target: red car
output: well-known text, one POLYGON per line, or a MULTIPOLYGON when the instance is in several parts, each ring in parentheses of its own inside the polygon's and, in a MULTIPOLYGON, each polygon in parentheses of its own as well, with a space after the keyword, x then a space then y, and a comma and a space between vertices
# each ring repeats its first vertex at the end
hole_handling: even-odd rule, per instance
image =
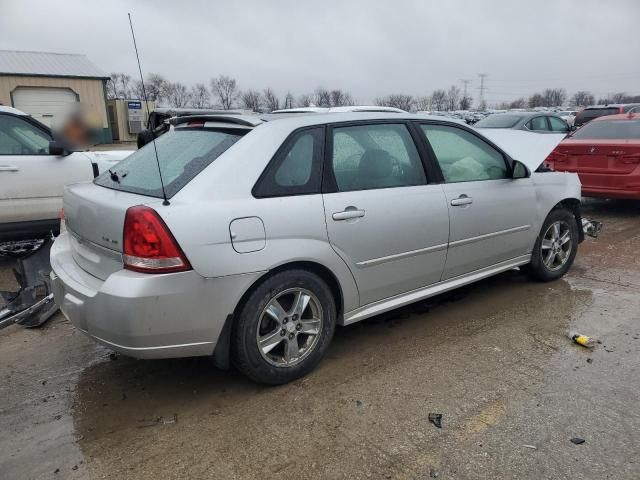
POLYGON ((605 116, 593 120, 562 141, 549 156, 545 163, 554 170, 578 173, 582 184, 582 195, 588 197, 640 199, 640 113, 631 113, 605 116))

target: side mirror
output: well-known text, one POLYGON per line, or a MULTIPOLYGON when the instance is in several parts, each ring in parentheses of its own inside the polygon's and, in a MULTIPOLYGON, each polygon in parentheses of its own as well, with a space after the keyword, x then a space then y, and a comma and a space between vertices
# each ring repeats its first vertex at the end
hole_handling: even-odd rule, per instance
POLYGON ((513 163, 512 174, 512 178, 515 179, 527 178, 531 175, 527 167, 522 163, 516 160, 515 159, 513 163))
POLYGON ((67 144, 59 140, 54 140, 49 142, 49 154, 57 156, 66 156, 72 153, 67 144))

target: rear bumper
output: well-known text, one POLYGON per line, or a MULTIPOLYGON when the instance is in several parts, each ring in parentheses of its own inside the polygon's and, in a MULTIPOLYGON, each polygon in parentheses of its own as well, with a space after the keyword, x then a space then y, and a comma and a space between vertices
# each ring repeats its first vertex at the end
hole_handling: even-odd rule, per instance
POLYGON ((51 276, 54 298, 64 315, 81 331, 98 342, 125 355, 140 358, 166 358, 211 355, 213 351, 227 316, 233 312, 241 296, 261 274, 237 275, 207 279, 192 271, 170 274, 153 275, 121 270, 112 274, 104 281, 93 276, 81 269, 72 257, 68 234, 64 233, 56 239, 51 251, 51 276))
POLYGON ((582 192, 583 196, 605 198, 615 198, 640 199, 640 168, 636 168, 635 170, 627 174, 578 173, 582 184, 582 192))

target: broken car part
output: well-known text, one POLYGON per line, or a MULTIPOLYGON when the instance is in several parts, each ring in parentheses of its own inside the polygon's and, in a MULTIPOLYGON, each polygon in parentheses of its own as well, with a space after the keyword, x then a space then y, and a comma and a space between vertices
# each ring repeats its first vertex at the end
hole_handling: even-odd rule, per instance
POLYGON ((38 249, 23 257, 18 259, 17 266, 14 272, 17 281, 20 286, 19 290, 14 292, 0 292, 5 303, 0 310, 0 329, 16 324, 29 328, 38 327, 45 323, 58 309, 54 302, 53 295, 50 285, 49 274, 50 270, 49 253, 53 240, 53 236, 41 241, 38 249))

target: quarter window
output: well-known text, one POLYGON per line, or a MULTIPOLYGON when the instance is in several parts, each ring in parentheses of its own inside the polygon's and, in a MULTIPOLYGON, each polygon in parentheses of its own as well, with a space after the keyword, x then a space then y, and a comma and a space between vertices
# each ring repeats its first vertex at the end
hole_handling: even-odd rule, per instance
POLYGON ((294 134, 285 144, 284 149, 279 152, 269 165, 253 191, 256 197, 284 196, 316 193, 320 193, 321 171, 321 165, 323 146, 324 128, 315 128, 301 131, 294 134))
POLYGON ((49 143, 51 139, 49 135, 24 120, 15 117, 10 115, 0 115, 0 155, 44 155, 48 154, 49 143))
POLYGON ((437 125, 420 125, 433 150, 444 177, 446 183, 501 179, 509 177, 509 171, 503 155, 498 151, 471 133, 459 128, 437 125))
POLYGON ((333 137, 332 167, 338 191, 349 191, 419 185, 426 184, 426 176, 417 149, 409 132, 404 124, 375 124, 333 128, 333 137))

